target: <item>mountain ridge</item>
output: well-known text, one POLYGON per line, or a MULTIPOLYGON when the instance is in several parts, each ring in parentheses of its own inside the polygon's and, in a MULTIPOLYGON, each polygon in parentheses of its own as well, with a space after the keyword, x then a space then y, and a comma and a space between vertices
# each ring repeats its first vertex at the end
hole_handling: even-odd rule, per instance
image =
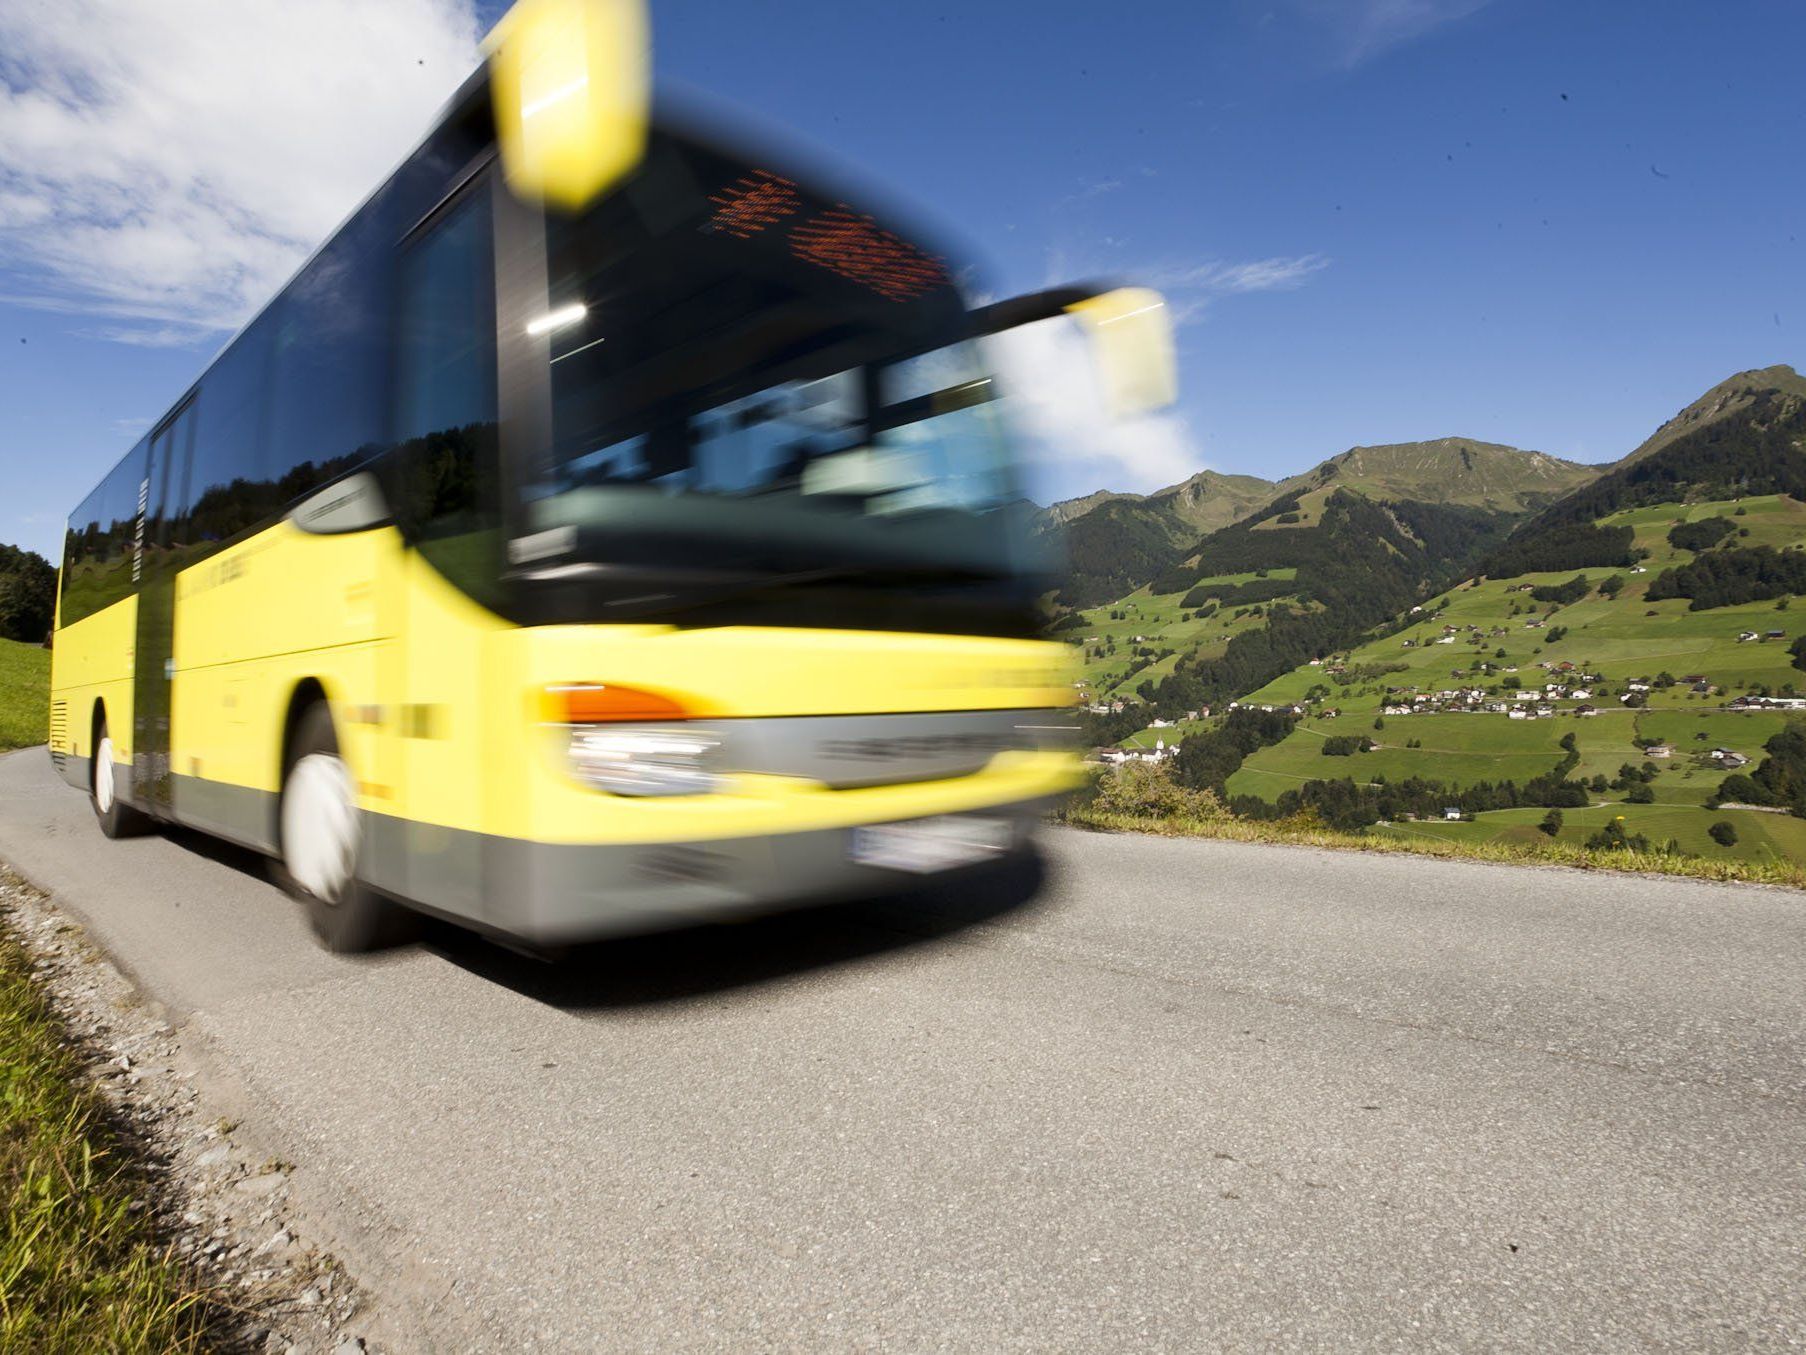
MULTIPOLYGON (((1502 463, 1527 472, 1526 480, 1556 482, 1572 476, 1577 484, 1653 454, 1687 432, 1738 412, 1765 390, 1806 397, 1806 377, 1789 364, 1779 363, 1742 370, 1720 381, 1662 423, 1640 445, 1619 459, 1596 464, 1577 462, 1545 452, 1456 435, 1387 444, 1356 444, 1292 475, 1276 479, 1204 469, 1182 481, 1145 493, 1099 489, 1082 496, 1057 501, 1040 510, 1041 517, 1059 522, 1072 522, 1107 502, 1124 501, 1147 503, 1169 499, 1198 484, 1234 485, 1245 495, 1268 489, 1267 496, 1244 511, 1242 517, 1290 491, 1310 487, 1328 473, 1346 480, 1352 465, 1354 478, 1386 478, 1386 470, 1367 463, 1402 460, 1429 451, 1447 451, 1460 462, 1462 469, 1484 477, 1473 461, 1523 457, 1527 461, 1502 463)), ((1428 502, 1461 500, 1430 498, 1428 502)))
POLYGON ((1747 369, 1720 381, 1659 426, 1645 441, 1618 462, 1619 466, 1641 460, 1661 450, 1681 436, 1739 411, 1765 390, 1806 397, 1806 379, 1789 364, 1775 364, 1768 367, 1747 369))
POLYGON ((1109 502, 1182 506, 1180 514, 1206 531, 1232 524, 1290 492, 1316 487, 1328 478, 1340 479, 1343 487, 1363 492, 1362 482, 1374 482, 1388 492, 1367 494, 1375 498, 1410 498, 1425 502, 1455 502, 1512 511, 1497 498, 1513 494, 1512 482, 1522 482, 1532 494, 1579 484, 1609 468, 1575 462, 1544 452, 1455 435, 1399 443, 1354 445, 1293 475, 1276 480, 1204 469, 1179 482, 1145 493, 1100 488, 1085 495, 1056 501, 1039 511, 1043 521, 1070 524, 1109 502), (1242 508, 1226 520, 1213 511, 1184 511, 1192 505, 1230 503, 1240 500, 1242 508), (1489 503, 1488 473, 1497 476, 1504 467, 1523 472, 1492 489, 1489 503), (1459 492, 1450 495, 1451 471, 1459 492), (1205 489, 1215 489, 1217 497, 1206 496, 1205 489))
POLYGON ((1560 496, 1599 474, 1603 470, 1541 452, 1460 436, 1398 443, 1353 446, 1301 474, 1279 481, 1279 493, 1314 488, 1330 480, 1375 499, 1457 504, 1504 512, 1521 512, 1560 496))
MULTIPOLYGON (((1061 534, 1071 569, 1059 600, 1068 607, 1088 607, 1158 580, 1171 583, 1214 535, 1258 520, 1262 532, 1312 527, 1323 521, 1331 495, 1341 490, 1378 504, 1421 504, 1433 508, 1476 510, 1503 520, 1529 515, 1597 476, 1601 470, 1540 453, 1463 437, 1445 437, 1426 441, 1352 447, 1280 482, 1207 470, 1146 495, 1104 490, 1051 505, 1036 517, 1040 529, 1061 534)), ((1271 549, 1259 552, 1265 564, 1276 564, 1271 549)))
POLYGON ((1202 531, 1225 525, 1267 501, 1278 483, 1257 476, 1232 474, 1205 468, 1182 480, 1146 493, 1100 489, 1075 498, 1057 501, 1040 510, 1043 519, 1066 525, 1107 504, 1124 502, 1171 507, 1180 518, 1202 531), (1222 516, 1215 506, 1220 502, 1238 510, 1229 516, 1222 516))
MULTIPOLYGON (((1397 624, 1404 609, 1464 579, 1600 567, 1630 570, 1637 562, 1632 529, 1613 516, 1663 503, 1730 500, 1749 494, 1806 497, 1806 384, 1789 367, 1743 372, 1718 384, 1663 426, 1675 435, 1655 451, 1594 467, 1539 453, 1457 437, 1350 449, 1280 483, 1267 505, 1170 553, 1170 566, 1148 575, 1163 553, 1151 543, 1115 579, 1138 584, 1109 598, 1061 598, 1072 607, 1138 604, 1137 617, 1176 611, 1172 640, 1137 637, 1136 656, 1170 655, 1138 678, 1166 713, 1225 698, 1234 687, 1314 657, 1362 627, 1397 624), (1209 620, 1214 597, 1230 624, 1209 620)), ((1740 557, 1737 567, 1763 587, 1780 565, 1740 557)), ((1090 544, 1095 556, 1109 556, 1108 517, 1099 518, 1090 544)))

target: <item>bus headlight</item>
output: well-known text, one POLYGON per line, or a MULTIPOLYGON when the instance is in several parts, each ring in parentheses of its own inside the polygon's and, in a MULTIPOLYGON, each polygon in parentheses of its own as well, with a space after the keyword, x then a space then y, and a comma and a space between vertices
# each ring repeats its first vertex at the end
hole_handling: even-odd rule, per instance
POLYGON ((616 726, 572 729, 568 753, 573 774, 587 785, 615 794, 634 796, 664 796, 706 794, 718 789, 722 778, 714 763, 721 740, 704 730, 616 726))

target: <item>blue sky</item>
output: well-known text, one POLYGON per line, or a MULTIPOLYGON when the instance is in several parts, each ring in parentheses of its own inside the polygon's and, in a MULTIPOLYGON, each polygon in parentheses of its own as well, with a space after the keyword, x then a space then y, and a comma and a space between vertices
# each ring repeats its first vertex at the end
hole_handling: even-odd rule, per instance
MULTIPOLYGON (((750 111, 911 200, 975 256, 985 288, 1000 294, 1100 274, 1166 286, 1180 316, 1181 406, 1152 436, 1054 467, 1043 493, 1150 487, 1201 466, 1279 477, 1356 444, 1462 434, 1594 461, 1616 458, 1711 383, 1745 367, 1806 360, 1806 179, 1796 168, 1806 125, 1798 69, 1806 11, 1796 0, 1489 0, 1208 0, 1104 6, 1055 0, 880 6, 821 0, 665 0, 652 6, 658 77, 750 111)), ((239 78, 197 103, 196 81, 120 76, 125 51, 179 65, 209 13, 205 0, 181 0, 160 11, 167 34, 127 33, 114 51, 89 51, 119 0, 84 0, 0 21, 0 195, 0 538, 50 552, 70 506, 196 372, 240 314, 400 155, 496 7, 473 14, 454 0, 320 0, 302 21, 271 0, 241 0, 216 59, 239 78), (334 6, 361 28, 355 56, 331 43, 334 6)))

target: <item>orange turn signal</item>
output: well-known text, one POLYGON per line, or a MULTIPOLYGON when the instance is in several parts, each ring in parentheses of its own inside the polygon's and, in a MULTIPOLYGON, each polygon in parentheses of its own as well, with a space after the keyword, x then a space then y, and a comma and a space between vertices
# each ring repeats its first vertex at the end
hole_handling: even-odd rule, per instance
POLYGON ((542 713, 547 722, 562 724, 587 724, 616 722, 676 720, 689 718, 693 713, 677 700, 661 694, 618 685, 597 683, 576 683, 549 686, 542 692, 542 713))

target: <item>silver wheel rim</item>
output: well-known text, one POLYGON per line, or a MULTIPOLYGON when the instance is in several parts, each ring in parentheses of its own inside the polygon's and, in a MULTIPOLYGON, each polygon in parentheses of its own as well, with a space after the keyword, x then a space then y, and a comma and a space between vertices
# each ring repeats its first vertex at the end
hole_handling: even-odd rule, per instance
POLYGON ((103 735, 99 742, 96 752, 94 789, 97 807, 103 815, 111 811, 115 797, 112 745, 110 737, 103 735))
POLYGON ((300 887, 323 902, 338 903, 355 869, 360 831, 353 779, 342 758, 330 753, 311 753, 300 759, 291 771, 282 800, 281 818, 283 855, 287 871, 300 887))

